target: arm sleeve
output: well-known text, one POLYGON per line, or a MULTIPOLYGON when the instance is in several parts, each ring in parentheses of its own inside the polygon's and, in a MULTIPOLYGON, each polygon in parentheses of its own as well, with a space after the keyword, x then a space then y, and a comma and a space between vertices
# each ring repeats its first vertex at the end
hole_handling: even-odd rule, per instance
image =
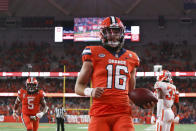
POLYGON ((42 89, 40 92, 40 98, 44 98, 45 97, 45 93, 42 89))
POLYGON ((87 46, 83 51, 82 54, 82 59, 83 63, 85 61, 93 61, 92 54, 92 49, 91 48, 87 46))

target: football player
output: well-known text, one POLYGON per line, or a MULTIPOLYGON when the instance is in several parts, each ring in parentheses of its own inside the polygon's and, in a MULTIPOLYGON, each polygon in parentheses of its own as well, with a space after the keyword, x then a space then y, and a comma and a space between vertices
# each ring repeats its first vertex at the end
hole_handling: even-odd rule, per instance
MULTIPOLYGON (((156 131, 170 131, 172 121, 173 122, 178 122, 179 120, 179 116, 177 115, 174 119, 174 114, 171 108, 174 103, 175 96, 176 92, 176 87, 173 83, 173 81, 171 77, 171 73, 167 70, 162 70, 157 78, 157 82, 156 82, 154 87, 157 93, 158 100, 157 107, 157 116, 156 127, 156 131)), ((153 114, 151 118, 151 123, 154 123, 155 121, 155 115, 153 114)))
MULTIPOLYGON (((75 91, 78 95, 87 96, 93 97, 93 103, 90 110, 90 114, 91 118, 88 129, 90 131, 134 131, 134 127, 133 122, 131 116, 130 99, 129 101, 128 93, 132 91, 135 87, 136 82, 135 78, 136 72, 136 67, 140 64, 137 54, 129 50, 123 49, 124 41, 124 32, 125 28, 121 20, 117 17, 112 16, 104 19, 100 26, 100 34, 101 40, 103 44, 100 46, 88 46, 83 50, 82 55, 83 64, 75 85, 75 91), (92 88, 88 88, 87 86, 90 79, 92 80, 92 88)), ((146 105, 144 105, 144 108, 148 108, 152 107, 155 103, 149 103, 146 105)))
POLYGON ((18 91, 18 95, 15 102, 14 107, 13 114, 14 120, 15 118, 18 122, 19 117, 17 113, 18 113, 17 111, 20 103, 22 103, 22 111, 21 118, 27 130, 28 131, 37 131, 38 129, 39 124, 39 120, 48 110, 48 106, 47 108, 46 102, 44 98, 44 94, 43 90, 39 90, 38 87, 38 82, 35 77, 30 77, 26 80, 25 84, 25 88, 22 88, 18 91), (40 103, 43 107, 43 111, 41 113, 40 110, 40 103))

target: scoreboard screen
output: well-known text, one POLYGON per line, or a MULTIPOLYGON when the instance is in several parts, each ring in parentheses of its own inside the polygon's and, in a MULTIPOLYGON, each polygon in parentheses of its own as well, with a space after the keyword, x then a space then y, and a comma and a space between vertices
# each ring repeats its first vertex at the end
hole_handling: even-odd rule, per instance
MULTIPOLYGON (((99 35, 99 31, 100 27, 99 26, 104 18, 96 18, 92 17, 94 18, 75 18, 74 21, 74 30, 66 30, 66 28, 62 27, 55 27, 55 42, 62 42, 65 40, 73 40, 76 42, 85 42, 100 41, 99 35)), ((130 39, 130 41, 135 42, 139 42, 140 40, 140 26, 126 26, 125 24, 126 29, 125 30, 125 39, 130 39)))

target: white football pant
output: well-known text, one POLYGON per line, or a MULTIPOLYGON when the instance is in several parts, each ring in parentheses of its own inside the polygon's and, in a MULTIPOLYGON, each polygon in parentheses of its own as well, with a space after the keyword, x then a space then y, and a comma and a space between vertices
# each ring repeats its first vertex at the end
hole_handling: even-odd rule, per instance
POLYGON ((172 121, 174 120, 174 114, 171 108, 167 108, 169 109, 162 109, 162 111, 161 116, 157 119, 156 126, 156 131, 170 131, 172 121))

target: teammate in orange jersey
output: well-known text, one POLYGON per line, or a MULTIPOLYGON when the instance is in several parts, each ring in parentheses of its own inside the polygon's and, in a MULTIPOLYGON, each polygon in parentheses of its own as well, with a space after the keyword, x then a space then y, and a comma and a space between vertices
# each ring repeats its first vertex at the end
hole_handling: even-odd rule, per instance
POLYGON ((25 89, 21 88, 18 92, 18 95, 15 102, 14 107, 13 114, 14 120, 15 118, 18 122, 19 116, 18 118, 17 110, 19 106, 20 103, 22 103, 22 112, 21 116, 23 123, 28 131, 37 131, 38 129, 39 123, 39 119, 47 112, 48 108, 46 104, 46 102, 44 98, 44 94, 43 90, 39 90, 38 87, 38 82, 35 77, 31 77, 27 79, 25 84, 26 88, 25 89), (43 111, 41 113, 40 110, 40 103, 43 107, 43 111))
MULTIPOLYGON (((124 44, 124 31, 125 29, 123 24, 119 18, 113 16, 103 19, 100 29, 100 34, 103 45, 101 46, 87 46, 83 51, 82 56, 83 64, 79 75, 77 79, 75 87, 75 91, 78 95, 87 96, 93 96, 93 103, 90 110, 90 114, 91 118, 90 123, 88 129, 90 131, 134 131, 134 127, 131 116, 130 99, 129 101, 128 93, 132 91, 135 87, 136 82, 135 78, 136 72, 136 67, 139 66, 139 59, 136 53, 122 48, 124 44), (92 88, 87 88, 90 78, 92 81, 92 88)), ((145 105, 144 104, 144 108, 151 108, 155 103, 149 103, 145 105)))

